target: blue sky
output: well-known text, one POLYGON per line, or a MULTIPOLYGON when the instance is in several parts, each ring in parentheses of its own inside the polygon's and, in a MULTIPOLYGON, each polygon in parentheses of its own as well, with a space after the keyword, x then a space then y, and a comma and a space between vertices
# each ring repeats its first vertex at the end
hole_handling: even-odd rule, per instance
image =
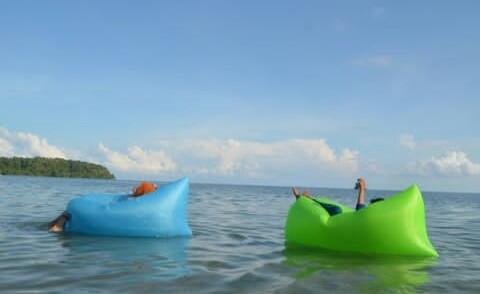
POLYGON ((85 1, 78 3, 59 1, 3 1, 0 5, 0 156, 58 156, 94 161, 108 165, 119 178, 144 178, 164 180, 187 174, 195 181, 226 183, 350 187, 359 175, 366 176, 372 188, 401 188, 415 181, 428 190, 480 191, 479 74, 480 30, 479 3, 475 1, 450 2, 426 1, 230 1, 85 1))

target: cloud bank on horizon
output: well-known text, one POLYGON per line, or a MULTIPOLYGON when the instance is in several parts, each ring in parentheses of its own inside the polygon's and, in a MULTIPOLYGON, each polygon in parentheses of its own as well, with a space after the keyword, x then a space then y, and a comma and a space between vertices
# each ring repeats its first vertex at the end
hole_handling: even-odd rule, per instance
POLYGON ((27 157, 35 156, 84 160, 91 160, 105 165, 115 172, 139 177, 144 176, 180 175, 187 172, 193 175, 213 175, 229 177, 245 176, 250 180, 269 173, 271 178, 275 176, 274 171, 281 169, 299 169, 303 168, 322 169, 330 173, 349 174, 355 174, 358 170, 358 151, 346 148, 338 152, 331 148, 324 139, 294 139, 269 143, 249 141, 210 139, 212 140, 194 140, 169 142, 163 141, 161 149, 153 150, 143 148, 137 145, 133 145, 124 152, 113 150, 102 143, 98 144, 97 152, 82 155, 78 150, 69 154, 62 148, 48 143, 47 139, 35 134, 11 131, 5 128, 0 128, 0 156, 10 157, 14 156, 27 157))
POLYGON ((33 157, 37 156, 41 157, 60 158, 67 158, 67 156, 61 148, 49 144, 46 139, 32 133, 18 132, 11 132, 7 129, 0 126, 0 156, 9 157, 17 156, 20 157, 33 157))
MULTIPOLYGON (((146 149, 134 144, 123 151, 114 150, 99 142, 95 151, 88 155, 77 150, 69 154, 64 148, 50 144, 47 139, 33 133, 12 131, 2 127, 0 131, 0 156, 10 157, 14 156, 27 157, 37 156, 91 161, 105 165, 121 178, 128 179, 139 179, 143 178, 158 179, 185 176, 189 176, 194 180, 207 181, 212 179, 226 183, 235 183, 240 177, 244 183, 258 183, 265 184, 283 176, 289 170, 289 177, 282 178, 288 182, 280 183, 285 185, 295 181, 295 175, 307 170, 314 174, 320 179, 324 176, 354 179, 356 175, 372 172, 371 166, 366 162, 362 162, 359 151, 346 148, 336 151, 323 139, 292 139, 267 143, 229 139, 225 140, 213 139, 206 140, 162 141, 160 149, 146 149)), ((448 151, 437 156, 410 162, 398 167, 402 172, 413 176, 430 177, 472 177, 480 175, 480 164, 472 161, 464 151, 448 151)), ((412 151, 416 145, 413 136, 404 134, 399 137, 400 146, 412 151)), ((376 168, 373 173, 379 173, 376 168)))

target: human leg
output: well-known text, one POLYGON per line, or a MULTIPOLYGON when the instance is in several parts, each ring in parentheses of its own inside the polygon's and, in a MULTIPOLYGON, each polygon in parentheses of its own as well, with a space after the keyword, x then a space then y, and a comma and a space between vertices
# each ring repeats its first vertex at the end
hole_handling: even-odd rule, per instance
POLYGON ((64 230, 64 226, 70 217, 69 215, 65 210, 63 213, 56 218, 51 222, 49 224, 49 231, 52 232, 61 232, 64 230))

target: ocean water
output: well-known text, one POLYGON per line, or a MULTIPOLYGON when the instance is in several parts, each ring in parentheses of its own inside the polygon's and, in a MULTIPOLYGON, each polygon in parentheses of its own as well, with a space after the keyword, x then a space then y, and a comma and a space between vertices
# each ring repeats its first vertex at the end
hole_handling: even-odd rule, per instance
MULTIPOLYGON (((429 235, 440 256, 439 258, 369 257, 316 250, 285 249, 283 230, 288 210, 294 200, 288 187, 271 187, 195 184, 190 186, 189 221, 194 234, 192 238, 161 239, 96 237, 81 235, 54 234, 47 232, 47 223, 61 212, 71 198, 90 192, 122 193, 129 191, 137 182, 119 181, 0 176, 0 293, 117 293, 349 293, 480 293, 480 194, 424 193, 429 235)), ((311 193, 329 196, 352 207, 356 198, 353 190, 329 189, 311 189, 311 193)), ((367 197, 388 196, 392 192, 382 191, 369 191, 367 197)))

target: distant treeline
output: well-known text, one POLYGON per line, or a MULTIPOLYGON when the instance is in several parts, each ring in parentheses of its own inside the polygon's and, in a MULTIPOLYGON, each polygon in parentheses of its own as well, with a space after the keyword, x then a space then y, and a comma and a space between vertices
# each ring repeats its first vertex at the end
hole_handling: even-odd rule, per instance
POLYGON ((91 178, 114 179, 114 175, 105 167, 100 165, 81 161, 67 160, 59 158, 46 158, 38 157, 32 158, 14 157, 10 158, 4 157, 0 157, 0 175, 17 175, 40 176, 60 177, 79 178, 91 178))

